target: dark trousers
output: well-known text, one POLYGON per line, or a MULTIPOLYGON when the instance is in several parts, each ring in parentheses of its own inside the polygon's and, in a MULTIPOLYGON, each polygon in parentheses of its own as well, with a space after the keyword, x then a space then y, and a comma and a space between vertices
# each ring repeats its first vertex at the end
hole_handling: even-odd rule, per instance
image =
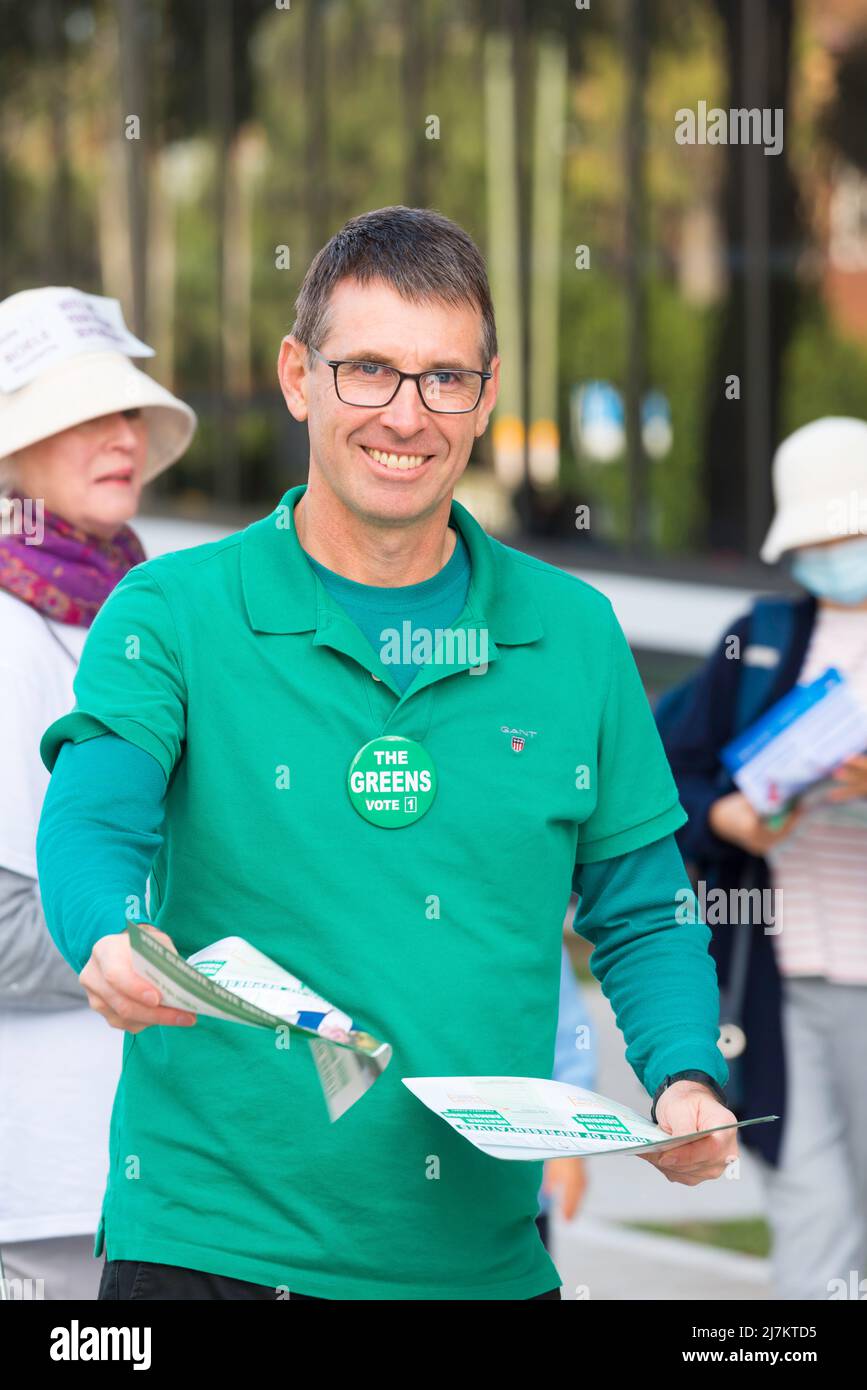
MULTIPOLYGON (((234 1278, 161 1263, 124 1260, 105 1260, 97 1298, 101 1300, 191 1301, 234 1300, 276 1300, 287 1297, 286 1291, 234 1278)), ((290 1291, 288 1296, 291 1301, 330 1301, 314 1296, 290 1291)), ((537 1299, 561 1299, 559 1287, 533 1297, 537 1299)))

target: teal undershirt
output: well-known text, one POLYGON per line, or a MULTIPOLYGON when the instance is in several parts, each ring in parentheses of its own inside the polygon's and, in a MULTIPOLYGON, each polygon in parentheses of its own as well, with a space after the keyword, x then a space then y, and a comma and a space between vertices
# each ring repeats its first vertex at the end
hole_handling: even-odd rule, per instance
POLYGON ((465 605, 471 574, 470 558, 465 542, 458 531, 453 553, 444 567, 429 579, 407 586, 385 587, 358 583, 327 568, 305 551, 308 561, 331 595, 344 609, 364 634, 374 651, 389 668, 401 692, 407 690, 424 658, 424 649, 416 639, 421 634, 449 628, 459 617, 465 605), (390 660, 393 645, 401 655, 411 657, 407 662, 390 660), (397 633, 399 643, 389 643, 389 633, 397 633))

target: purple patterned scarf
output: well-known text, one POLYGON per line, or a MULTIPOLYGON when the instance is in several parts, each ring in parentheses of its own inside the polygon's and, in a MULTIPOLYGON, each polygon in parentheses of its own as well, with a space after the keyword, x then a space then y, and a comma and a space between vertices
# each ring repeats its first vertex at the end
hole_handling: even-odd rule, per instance
MULTIPOLYGON (((44 534, 40 544, 27 543, 22 531, 10 533, 11 520, 0 529, 0 586, 55 621, 89 627, 104 601, 127 571, 147 558, 137 535, 127 524, 122 525, 111 540, 102 539, 73 525, 57 513, 43 507, 44 534)), ((10 493, 8 498, 21 501, 24 519, 31 513, 19 493, 10 493)))

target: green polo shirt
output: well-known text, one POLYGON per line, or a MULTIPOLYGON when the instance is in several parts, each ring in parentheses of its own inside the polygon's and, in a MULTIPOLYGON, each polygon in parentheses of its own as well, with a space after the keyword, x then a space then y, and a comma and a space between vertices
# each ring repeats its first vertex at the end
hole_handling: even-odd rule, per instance
MULTIPOLYGON (((331 1298, 523 1299, 560 1282, 534 1226, 542 1164, 495 1160, 479 1152, 422 1106, 401 1083, 402 1076, 492 1074, 550 1077, 555 1051, 562 925, 577 866, 617 856, 667 836, 686 820, 631 653, 608 600, 589 584, 491 539, 457 501, 450 514, 470 553, 471 582, 456 634, 402 694, 365 636, 322 584, 300 546, 292 521, 304 485, 287 490, 274 512, 224 540, 161 556, 133 568, 113 591, 90 628, 75 682, 76 708, 45 731, 40 754, 50 771, 61 745, 111 731, 156 757, 167 779, 164 838, 151 873, 151 917, 185 956, 230 933, 244 936, 393 1046, 393 1061, 371 1090, 332 1125, 307 1047, 277 1048, 270 1033, 200 1017, 193 1029, 154 1027, 125 1036, 123 1069, 111 1121, 109 1177, 95 1254, 176 1264, 331 1298), (384 733, 420 741, 436 764, 437 792, 428 814, 398 829, 382 829, 358 815, 347 793, 348 767, 360 746, 384 733)), ((667 1011, 633 1064, 649 1092, 678 1067, 714 1065, 717 1018, 691 1017, 688 998, 679 1017, 667 1011)), ((625 971, 639 994, 656 988, 639 939, 629 952, 621 937, 604 968, 625 971)))

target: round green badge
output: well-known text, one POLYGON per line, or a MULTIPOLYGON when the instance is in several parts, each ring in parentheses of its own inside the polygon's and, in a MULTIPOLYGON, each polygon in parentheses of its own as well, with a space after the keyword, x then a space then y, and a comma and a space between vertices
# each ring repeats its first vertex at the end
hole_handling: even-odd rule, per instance
POLYGON ((359 749, 350 766, 348 777, 349 798, 356 811, 365 819, 382 828, 400 828, 419 820, 430 808, 436 793, 437 779, 433 761, 420 743, 402 736, 392 735, 374 738, 359 749))

